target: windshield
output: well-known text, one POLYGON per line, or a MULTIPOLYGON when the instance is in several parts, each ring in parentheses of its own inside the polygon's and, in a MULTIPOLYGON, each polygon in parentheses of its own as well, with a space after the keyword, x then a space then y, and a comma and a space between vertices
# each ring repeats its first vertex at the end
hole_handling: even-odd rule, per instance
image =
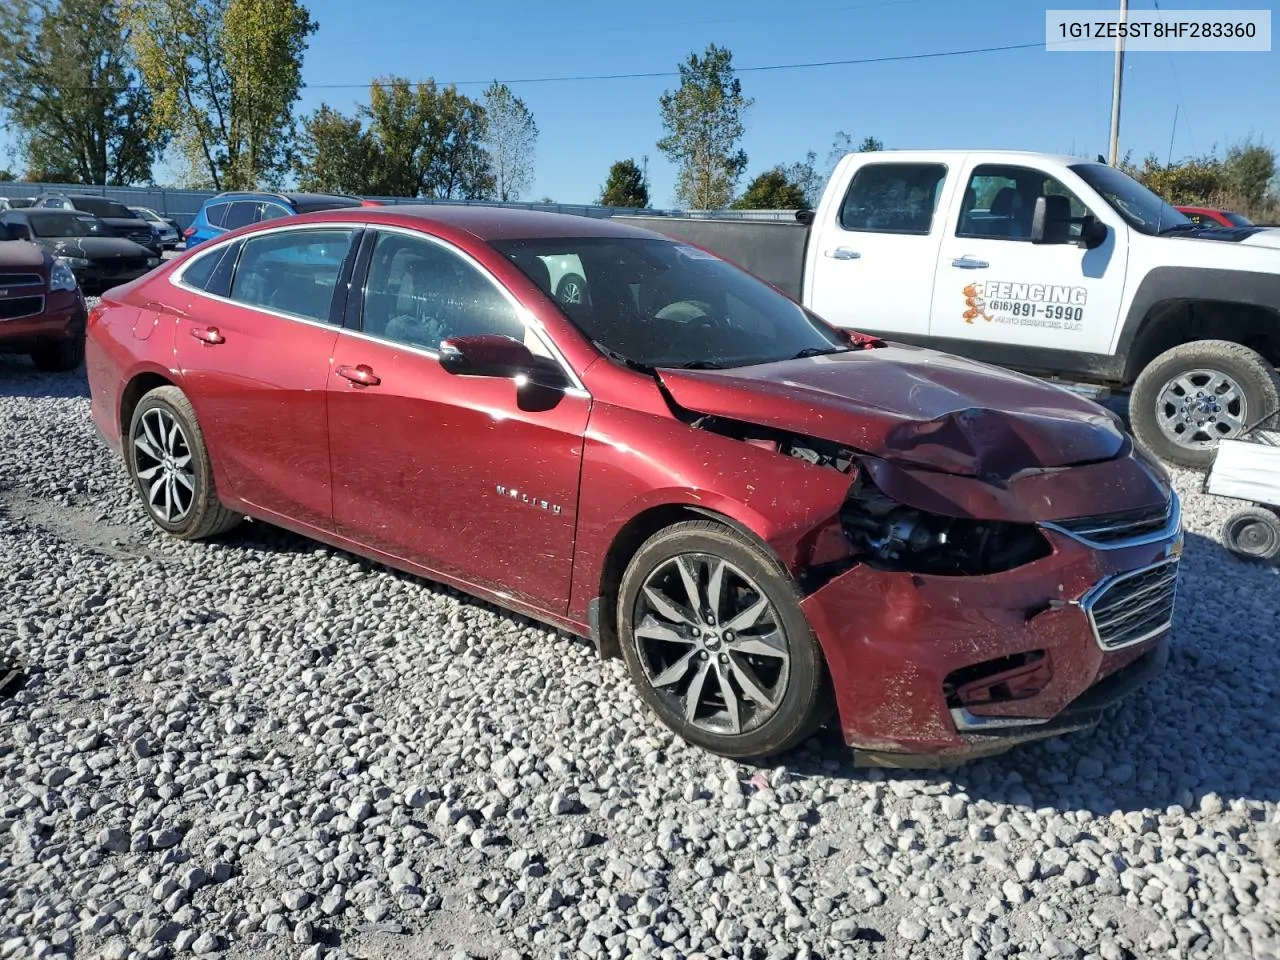
POLYGON ((564 313, 585 335, 605 349, 628 360, 649 366, 726 367, 749 365, 847 349, 847 340, 770 286, 709 253, 687 245, 660 239, 595 237, 495 241, 491 244, 557 301, 564 313))
POLYGON ((136 219, 135 214, 125 205, 102 198, 90 197, 78 197, 73 201, 76 208, 90 213, 98 217, 104 217, 136 219))
POLYGON ((145 208, 130 207, 129 209, 135 214, 149 221, 156 222, 163 222, 161 217, 155 211, 145 208))
POLYGON ((109 235, 103 223, 93 216, 68 212, 66 213, 52 213, 29 216, 29 222, 32 236, 47 237, 76 237, 105 236, 109 235))
POLYGON ((1152 235, 1173 230, 1185 230, 1195 227, 1194 222, 1156 194, 1120 170, 1101 163, 1083 163, 1069 167, 1101 195, 1125 220, 1129 225, 1143 233, 1152 235))

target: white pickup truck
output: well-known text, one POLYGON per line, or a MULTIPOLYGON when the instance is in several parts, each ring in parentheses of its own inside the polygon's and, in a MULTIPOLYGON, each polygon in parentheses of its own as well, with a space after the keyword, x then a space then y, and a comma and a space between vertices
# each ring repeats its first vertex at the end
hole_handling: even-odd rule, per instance
POLYGON ((626 216, 619 218, 697 244, 752 271, 834 324, 1076 384, 1130 391, 1130 422, 1135 435, 1152 452, 1172 464, 1204 468, 1211 462, 1217 442, 1280 418, 1280 229, 1201 227, 1117 168, 1073 157, 1009 151, 887 151, 846 155, 836 166, 816 211, 801 211, 794 222, 626 216))

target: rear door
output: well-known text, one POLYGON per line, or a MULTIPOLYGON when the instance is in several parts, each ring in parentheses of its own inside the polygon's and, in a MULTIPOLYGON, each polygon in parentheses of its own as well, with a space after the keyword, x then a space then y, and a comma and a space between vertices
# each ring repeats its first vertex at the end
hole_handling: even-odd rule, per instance
MULTIPOLYGON (((1109 230, 1106 242, 1087 250, 1073 243, 1032 244, 1030 235, 1036 198, 1053 193, 1068 197, 1074 219, 1091 212, 1107 221, 1110 211, 1090 211, 1074 191, 1042 169, 1023 163, 991 163, 972 158, 961 172, 965 188, 947 219, 933 295, 931 337, 939 347, 979 358, 990 357, 989 343, 1107 355, 1123 293, 1127 249, 1118 230, 1109 230)), ((1082 226, 1077 222, 1072 225, 1072 237, 1078 237, 1082 226)))
POLYGON ((943 231, 938 211, 948 182, 946 164, 934 161, 860 161, 839 207, 824 212, 825 221, 815 226, 816 255, 810 255, 805 279, 806 303, 830 324, 922 340, 928 333, 934 274, 943 231))
POLYGON ((178 288, 188 294, 177 324, 176 351, 184 382, 216 463, 233 494, 260 510, 325 530, 333 529, 325 389, 338 328, 336 319, 345 303, 343 276, 348 275, 359 227, 318 225, 263 233, 208 251, 219 260, 211 271, 204 272, 205 257, 196 257, 179 278, 178 288))

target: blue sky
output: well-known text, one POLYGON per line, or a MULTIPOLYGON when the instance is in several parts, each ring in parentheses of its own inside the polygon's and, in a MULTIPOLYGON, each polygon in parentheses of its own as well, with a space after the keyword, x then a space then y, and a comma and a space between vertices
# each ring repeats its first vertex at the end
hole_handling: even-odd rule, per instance
MULTIPOLYGON (((667 71, 711 41, 730 48, 737 67, 913 54, 1044 41, 1045 7, 1114 7, 1114 1, 937 0, 655 0, 635 4, 572 0, 535 4, 522 0, 427 4, 419 0, 312 0, 310 8, 320 27, 306 52, 301 113, 324 102, 347 111, 366 98, 369 79, 387 73, 459 83, 461 91, 478 97, 488 80, 667 71)), ((905 62, 742 73, 743 92, 756 100, 746 117, 748 177, 779 163, 799 160, 811 148, 824 160, 836 130, 878 137, 892 148, 986 147, 1086 153, 1106 153, 1113 65, 1111 53, 1048 53, 1042 48, 905 62)), ((1179 114, 1172 152, 1176 158, 1249 136, 1279 146, 1280 51, 1261 53, 1129 53, 1125 79, 1120 153, 1168 155, 1175 111, 1179 114)), ((561 202, 593 202, 613 160, 647 155, 654 204, 673 205, 674 170, 654 145, 663 134, 657 98, 678 81, 673 77, 657 78, 511 84, 533 112, 540 129, 533 200, 545 195, 561 202)), ((1163 10, 1261 7, 1232 0, 1164 0, 1163 10)), ((1152 9, 1154 0, 1131 0, 1132 9, 1152 9)))

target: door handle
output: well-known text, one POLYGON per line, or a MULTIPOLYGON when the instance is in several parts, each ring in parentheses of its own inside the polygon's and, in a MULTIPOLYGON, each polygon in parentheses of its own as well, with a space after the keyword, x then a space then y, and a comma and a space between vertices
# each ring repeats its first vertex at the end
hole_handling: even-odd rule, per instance
POLYGON ((861 254, 846 246, 841 246, 825 252, 825 255, 830 258, 842 260, 850 260, 860 258, 861 254))
POLYGON ((366 386, 378 385, 382 381, 367 364, 360 364, 355 366, 343 365, 336 366, 335 373, 357 385, 366 386))
POLYGON ((952 266, 965 269, 984 269, 989 267, 989 263, 985 261, 979 260, 967 255, 952 260, 952 266))
POLYGON ((225 342, 225 338, 216 327, 207 327, 205 328, 194 328, 190 330, 191 336, 207 344, 220 344, 225 342))

